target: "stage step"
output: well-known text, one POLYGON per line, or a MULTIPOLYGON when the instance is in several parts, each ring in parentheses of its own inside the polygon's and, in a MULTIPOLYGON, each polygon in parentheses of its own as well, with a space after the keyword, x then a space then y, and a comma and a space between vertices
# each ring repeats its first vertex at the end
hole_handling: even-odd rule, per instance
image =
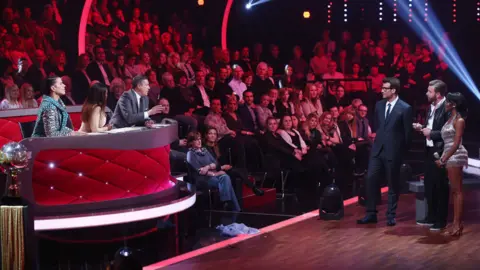
POLYGON ((244 187, 243 192, 243 209, 255 208, 256 207, 262 206, 268 204, 275 203, 276 199, 276 189, 274 188, 262 188, 265 194, 262 196, 257 196, 253 193, 251 189, 244 187))
MULTIPOLYGON (((264 196, 256 196, 251 189, 247 187, 244 184, 242 192, 243 196, 243 209, 253 208, 261 206, 268 204, 275 203, 276 199, 276 189, 274 188, 261 188, 264 192, 264 196)), ((251 175, 250 174, 249 179, 252 183, 257 182, 255 183, 259 183, 255 177, 251 175)))

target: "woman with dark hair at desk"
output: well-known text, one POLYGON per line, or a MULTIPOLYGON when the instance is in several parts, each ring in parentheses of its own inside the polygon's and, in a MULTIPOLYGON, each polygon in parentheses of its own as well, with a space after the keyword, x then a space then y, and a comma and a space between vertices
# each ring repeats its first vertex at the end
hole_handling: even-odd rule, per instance
POLYGON ((79 130, 86 133, 97 132, 102 132, 107 131, 112 129, 112 125, 106 124, 107 120, 105 111, 108 94, 108 90, 107 86, 102 83, 96 83, 91 86, 84 104, 83 105, 81 113, 82 124, 79 130))
POLYGON ((42 98, 42 102, 38 110, 38 113, 32 137, 51 137, 68 136, 83 135, 86 133, 79 131, 74 131, 67 126, 71 126, 71 121, 65 106, 60 97, 65 94, 65 85, 60 77, 54 77, 50 77, 46 79, 46 85, 44 94, 42 98))
POLYGON ((220 200, 224 203, 224 208, 239 211, 241 210, 231 182, 230 178, 219 164, 206 148, 202 147, 202 138, 200 132, 190 132, 187 137, 187 144, 190 148, 187 154, 187 164, 196 171, 195 175, 197 186, 201 182, 206 182, 208 186, 218 188, 220 196, 220 200))

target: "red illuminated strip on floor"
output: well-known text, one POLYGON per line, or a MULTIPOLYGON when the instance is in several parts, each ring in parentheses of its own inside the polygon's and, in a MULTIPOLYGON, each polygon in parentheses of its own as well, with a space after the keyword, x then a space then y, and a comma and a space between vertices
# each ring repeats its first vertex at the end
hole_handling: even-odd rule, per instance
MULTIPOLYGON (((318 216, 318 209, 310 212, 275 224, 260 229, 260 233, 252 235, 240 235, 227 240, 210 245, 200 249, 177 256, 154 264, 144 267, 143 270, 154 270, 169 266, 207 253, 224 248, 257 236, 274 231, 311 218, 318 216)), ((344 207, 355 203, 358 201, 358 197, 354 197, 344 201, 344 207)), ((388 187, 386 187, 381 189, 381 192, 384 193, 388 191, 388 187)))

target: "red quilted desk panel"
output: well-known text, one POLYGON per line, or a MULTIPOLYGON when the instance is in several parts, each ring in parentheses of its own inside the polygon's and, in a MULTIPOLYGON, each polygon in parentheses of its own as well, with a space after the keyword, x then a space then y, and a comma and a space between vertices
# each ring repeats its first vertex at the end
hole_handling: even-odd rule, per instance
POLYGON ((51 205, 74 204, 89 202, 99 202, 155 193, 169 188, 174 185, 169 174, 170 170, 169 157, 169 145, 158 148, 138 151, 134 150, 108 150, 104 149, 86 150, 81 149, 57 150, 50 150, 42 151, 36 156, 33 167, 33 174, 32 185, 36 203, 43 205, 51 205))

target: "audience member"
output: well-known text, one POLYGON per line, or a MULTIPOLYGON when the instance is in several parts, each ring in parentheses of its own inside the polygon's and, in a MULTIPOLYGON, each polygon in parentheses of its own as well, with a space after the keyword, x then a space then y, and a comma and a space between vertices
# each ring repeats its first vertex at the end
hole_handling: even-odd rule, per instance
POLYGON ((208 150, 202 147, 202 138, 199 132, 193 132, 187 135, 187 144, 190 149, 187 154, 187 162, 195 171, 194 175, 197 185, 202 184, 199 182, 205 182, 210 187, 218 188, 221 202, 224 202, 224 209, 229 210, 240 211, 241 209, 234 191, 230 177, 223 171, 229 167, 225 165, 221 166, 208 150))
POLYGON ((255 107, 256 111, 257 121, 258 119, 259 132, 262 133, 264 132, 267 124, 267 119, 271 117, 273 117, 273 113, 271 111, 268 107, 270 103, 270 97, 267 95, 263 95, 261 98, 260 104, 259 104, 255 107))
POLYGON ((20 99, 20 91, 17 85, 15 84, 10 84, 5 87, 5 99, 2 100, 0 104, 0 110, 21 109, 23 108, 23 105, 20 99))
POLYGON ((27 83, 23 83, 20 89, 21 95, 21 103, 24 109, 33 108, 37 108, 38 106, 38 104, 34 97, 34 90, 31 84, 27 83))
POLYGON ((243 103, 238 109, 238 114, 243 123, 244 128, 250 132, 254 134, 258 132, 259 128, 258 118, 256 109, 256 105, 254 103, 254 96, 253 92, 247 90, 243 94, 244 105, 243 103))
POLYGON ((345 94, 345 89, 342 85, 338 85, 335 91, 335 95, 331 95, 327 96, 326 101, 326 105, 328 110, 334 107, 338 108, 339 111, 341 111, 346 107, 350 105, 350 101, 348 99, 345 94))
MULTIPOLYGON (((260 62, 257 67, 256 70, 256 75, 253 79, 251 86, 252 93, 254 94, 256 98, 255 103, 259 103, 261 95, 267 94, 269 90, 273 88, 274 84, 268 79, 268 67, 266 63, 264 62, 260 62)), ((246 82, 247 86, 248 88, 248 82, 247 84, 246 82)))
POLYGON ((91 80, 96 80, 110 87, 110 83, 113 79, 113 77, 111 73, 110 74, 110 69, 106 63, 106 58, 105 51, 102 47, 98 46, 94 48, 95 57, 95 61, 90 63, 86 69, 88 76, 91 80))
POLYGON ((205 125, 208 127, 212 127, 216 129, 218 133, 219 143, 221 149, 223 153, 227 153, 230 149, 232 152, 232 158, 236 158, 234 165, 245 168, 245 150, 242 145, 238 143, 237 137, 237 133, 235 131, 228 128, 226 121, 222 116, 222 108, 220 99, 213 97, 209 114, 205 117, 205 125))
POLYGON ((279 90, 279 98, 276 102, 276 106, 277 111, 275 116, 280 119, 281 118, 285 115, 296 115, 295 107, 293 103, 290 100, 290 93, 288 89, 284 88, 283 88, 279 90))
POLYGON ((323 107, 320 98, 319 93, 319 89, 313 84, 307 84, 306 88, 305 89, 303 102, 302 100, 301 104, 301 108, 304 116, 307 116, 312 113, 316 113, 318 117, 319 116, 323 113, 323 107))
POLYGON ((233 77, 229 84, 228 84, 240 101, 243 100, 243 92, 247 90, 247 86, 243 81, 242 83, 242 78, 244 74, 242 67, 239 65, 235 65, 234 68, 233 73, 233 77))
POLYGON ((65 94, 61 96, 62 101, 63 101, 66 106, 73 106, 77 105, 73 97, 72 88, 72 81, 70 77, 66 76, 62 76, 61 78, 63 82, 65 85, 65 94))
POLYGON ((120 99, 121 95, 126 91, 126 87, 124 81, 120 78, 114 78, 111 83, 109 93, 107 99, 107 106, 110 110, 112 112, 114 111, 119 99, 120 99))
POLYGON ((88 90, 92 81, 89 76, 87 72, 87 68, 90 63, 90 58, 87 54, 83 54, 78 57, 77 68, 72 76, 72 94, 74 99, 76 103, 81 104, 85 99, 88 93, 88 90))

